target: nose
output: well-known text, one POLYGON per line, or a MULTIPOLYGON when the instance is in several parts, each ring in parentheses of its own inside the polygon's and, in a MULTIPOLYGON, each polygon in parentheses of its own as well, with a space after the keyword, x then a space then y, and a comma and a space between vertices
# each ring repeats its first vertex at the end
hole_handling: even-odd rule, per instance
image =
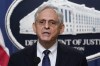
POLYGON ((48 22, 46 22, 44 26, 46 28, 44 29, 49 29, 50 27, 48 22))

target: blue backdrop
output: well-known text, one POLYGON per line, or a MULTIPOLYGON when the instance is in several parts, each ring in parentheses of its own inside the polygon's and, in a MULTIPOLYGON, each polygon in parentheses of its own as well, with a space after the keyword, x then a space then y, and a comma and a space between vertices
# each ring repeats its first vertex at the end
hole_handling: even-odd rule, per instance
MULTIPOLYGON (((9 39, 6 33, 5 26, 5 16, 8 8, 12 2, 14 0, 0 0, 0 27, 2 31, 4 38, 5 43, 8 48, 9 48, 10 54, 11 54, 17 51, 18 50, 12 43, 9 39)), ((88 65, 91 66, 100 66, 100 59, 98 59, 88 62, 88 65)), ((79 1, 77 0, 75 1, 79 2, 80 0, 79 1)), ((98 7, 97 9, 99 9, 98 7)), ((81 1, 82 1, 83 0, 81 0, 81 1)), ((100 2, 99 1, 99 3, 100 3, 100 2)))

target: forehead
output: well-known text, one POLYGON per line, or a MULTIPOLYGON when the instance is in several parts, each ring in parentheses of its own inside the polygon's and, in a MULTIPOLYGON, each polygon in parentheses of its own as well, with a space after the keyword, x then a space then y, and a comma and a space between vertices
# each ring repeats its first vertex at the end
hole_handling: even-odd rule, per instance
POLYGON ((38 14, 38 18, 51 18, 58 19, 58 16, 55 10, 51 8, 47 8, 43 10, 38 14))
POLYGON ((48 13, 48 11, 53 13, 57 13, 56 12, 53 8, 45 8, 39 13, 46 12, 47 11, 48 13))

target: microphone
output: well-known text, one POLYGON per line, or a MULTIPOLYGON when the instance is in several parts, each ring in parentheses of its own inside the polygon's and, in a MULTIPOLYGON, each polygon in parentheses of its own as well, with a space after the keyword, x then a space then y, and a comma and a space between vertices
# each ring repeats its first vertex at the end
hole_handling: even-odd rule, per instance
POLYGON ((38 65, 40 62, 41 61, 39 57, 34 57, 33 61, 35 66, 39 66, 38 65))

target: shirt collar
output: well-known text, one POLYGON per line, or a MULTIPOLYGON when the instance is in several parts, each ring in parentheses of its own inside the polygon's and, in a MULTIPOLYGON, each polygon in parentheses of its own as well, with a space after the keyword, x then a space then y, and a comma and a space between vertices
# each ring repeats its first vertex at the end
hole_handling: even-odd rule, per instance
MULTIPOLYGON (((38 52, 42 54, 44 50, 46 50, 39 42, 38 40, 37 43, 37 50, 40 51, 38 52)), ((57 42, 58 44, 57 40, 54 45, 47 50, 50 50, 51 52, 52 55, 56 50, 57 52, 57 42)))

